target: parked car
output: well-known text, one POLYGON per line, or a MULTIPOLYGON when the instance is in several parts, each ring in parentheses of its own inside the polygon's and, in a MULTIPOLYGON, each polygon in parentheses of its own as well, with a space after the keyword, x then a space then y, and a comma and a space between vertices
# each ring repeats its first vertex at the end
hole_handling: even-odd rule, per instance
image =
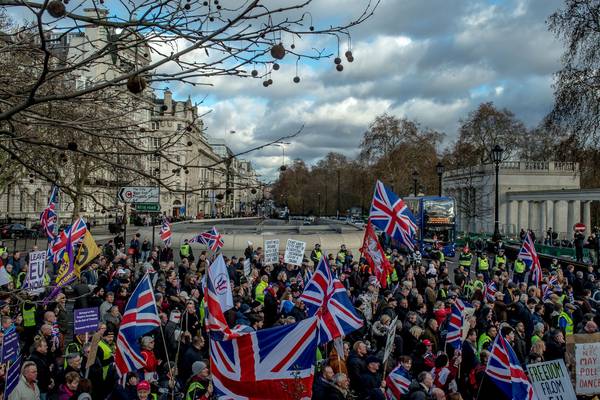
POLYGON ((4 239, 27 238, 33 238, 37 236, 37 232, 31 229, 28 229, 25 225, 21 224, 9 224, 0 228, 0 237, 4 239))

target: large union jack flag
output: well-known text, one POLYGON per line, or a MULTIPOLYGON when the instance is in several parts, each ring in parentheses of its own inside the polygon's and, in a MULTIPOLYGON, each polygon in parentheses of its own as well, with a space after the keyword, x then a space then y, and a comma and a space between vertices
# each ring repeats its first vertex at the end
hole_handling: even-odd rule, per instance
POLYGON ((393 239, 399 241, 411 250, 415 249, 413 240, 416 233, 417 227, 414 217, 402 199, 389 189, 378 179, 376 185, 371 207, 369 219, 377 228, 383 231, 393 239))
POLYGON ((346 289, 340 281, 334 278, 328 265, 325 258, 322 257, 317 267, 310 280, 306 285, 301 297, 306 306, 308 316, 319 315, 319 345, 333 340, 341 336, 345 336, 359 328, 363 325, 363 321, 358 315, 347 294, 346 289))
POLYGON ((74 249, 74 254, 77 254, 76 248, 77 248, 83 239, 87 230, 87 225, 84 219, 80 217, 71 225, 58 234, 49 245, 47 253, 52 262, 58 264, 64 259, 67 243, 70 239, 72 248, 74 249))
POLYGON ((164 217, 162 225, 160 229, 160 237, 163 242, 165 246, 170 247, 172 243, 172 235, 171 224, 166 217, 165 219, 164 217))
POLYGON ((534 283, 540 288, 542 279, 542 271, 540 263, 539 258, 535 249, 534 243, 531 237, 530 232, 527 232, 520 250, 518 256, 518 258, 524 261, 528 268, 531 272, 531 278, 534 283))
POLYGON ((139 339, 144 335, 152 331, 160 326, 160 321, 150 279, 147 273, 142 279, 132 294, 125 308, 116 343, 115 364, 119 376, 123 376, 129 372, 136 371, 145 365, 144 358, 142 357, 139 339))
POLYGON ((409 392, 409 387, 412 381, 409 373, 402 365, 398 365, 395 369, 391 371, 387 378, 385 379, 387 388, 387 398, 390 400, 400 400, 402 396, 409 392))
POLYGON ((53 241, 56 235, 55 231, 56 225, 58 218, 57 210, 58 198, 58 187, 55 185, 53 185, 48 201, 47 207, 43 211, 40 216, 40 221, 41 225, 44 230, 49 241, 53 241))
POLYGON ((502 335, 498 334, 495 339, 487 366, 485 371, 494 383, 500 389, 510 398, 514 400, 519 400, 523 399, 530 400, 538 400, 534 392, 533 388, 520 364, 516 355, 510 345, 502 335))
POLYGON ((266 329, 244 334, 231 340, 210 340, 211 371, 216 397, 220 399, 311 399, 314 370, 313 366, 316 360, 318 318, 315 316, 293 324, 266 329))
POLYGON ((462 345, 462 336, 463 316, 461 311, 458 306, 454 303, 451 307, 451 312, 448 324, 446 340, 446 345, 450 345, 455 349, 459 349, 462 345))
POLYGON ((207 245, 210 250, 214 253, 223 247, 224 244, 223 237, 217 230, 214 226, 209 231, 203 232, 193 238, 189 239, 189 243, 199 243, 207 245))

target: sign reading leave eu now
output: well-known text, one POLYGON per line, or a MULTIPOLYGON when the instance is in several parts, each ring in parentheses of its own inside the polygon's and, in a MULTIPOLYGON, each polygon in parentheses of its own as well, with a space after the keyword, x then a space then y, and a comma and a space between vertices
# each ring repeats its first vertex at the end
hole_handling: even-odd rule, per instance
POLYGON ((563 360, 556 360, 533 364, 527 366, 530 381, 539 400, 568 400, 575 399, 576 397, 571 381, 563 360))

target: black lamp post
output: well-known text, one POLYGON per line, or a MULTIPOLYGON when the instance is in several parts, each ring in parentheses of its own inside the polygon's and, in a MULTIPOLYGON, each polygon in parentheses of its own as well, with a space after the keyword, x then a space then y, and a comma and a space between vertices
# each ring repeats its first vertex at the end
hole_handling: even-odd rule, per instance
POLYGON ((492 239, 495 242, 501 239, 501 236, 499 230, 499 166, 502 160, 502 154, 504 150, 497 144, 492 148, 492 160, 495 165, 495 212, 494 231, 492 239))
POLYGON ((440 162, 438 162, 436 166, 436 170, 438 177, 438 196, 441 197, 442 195, 442 176, 444 172, 445 168, 443 164, 440 162))
POLYGON ((417 186, 419 174, 417 170, 415 169, 412 174, 413 180, 413 188, 414 196, 416 197, 418 194, 417 190, 417 186))

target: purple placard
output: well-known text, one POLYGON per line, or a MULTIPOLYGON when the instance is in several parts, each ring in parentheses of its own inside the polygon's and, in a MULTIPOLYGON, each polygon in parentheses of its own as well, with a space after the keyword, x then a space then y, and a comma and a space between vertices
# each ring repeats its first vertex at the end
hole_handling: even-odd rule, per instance
POLYGON ((19 349, 19 343, 18 334, 14 328, 6 332, 3 337, 3 340, 1 356, 1 362, 3 363, 9 361, 7 360, 12 360, 16 359, 19 349))
POLYGON ((99 311, 97 307, 92 308, 88 308, 78 309, 74 310, 74 332, 76 335, 83 334, 87 332, 93 332, 97 330, 99 325, 99 311))

